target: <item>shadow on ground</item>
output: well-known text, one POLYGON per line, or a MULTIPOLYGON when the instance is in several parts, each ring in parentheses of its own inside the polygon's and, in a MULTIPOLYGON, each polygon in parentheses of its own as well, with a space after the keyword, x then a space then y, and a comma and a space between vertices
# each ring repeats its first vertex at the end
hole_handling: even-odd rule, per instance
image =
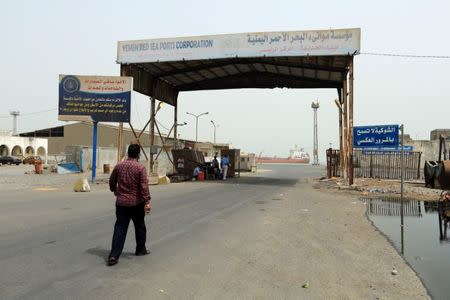
MULTIPOLYGON (((105 261, 105 263, 107 259, 110 251, 109 250, 98 247, 94 247, 96 248, 91 248, 86 250, 87 253, 93 255, 103 258, 105 261)), ((134 253, 128 252, 123 252, 121 256, 121 258, 125 258, 130 259, 134 256, 135 256, 134 253)))
POLYGON ((293 186, 298 183, 305 183, 307 179, 298 179, 282 178, 260 177, 242 177, 238 178, 234 178, 223 182, 225 183, 238 184, 256 185, 271 186, 293 186))

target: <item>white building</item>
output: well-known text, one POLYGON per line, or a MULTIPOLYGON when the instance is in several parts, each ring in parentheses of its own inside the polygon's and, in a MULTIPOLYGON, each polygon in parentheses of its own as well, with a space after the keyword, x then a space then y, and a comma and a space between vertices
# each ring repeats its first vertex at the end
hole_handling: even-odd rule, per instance
POLYGON ((6 130, 0 130, 0 155, 4 156, 8 155, 18 157, 24 157, 32 155, 38 155, 42 157, 47 162, 48 146, 48 140, 44 138, 26 137, 12 136, 11 132, 6 130))

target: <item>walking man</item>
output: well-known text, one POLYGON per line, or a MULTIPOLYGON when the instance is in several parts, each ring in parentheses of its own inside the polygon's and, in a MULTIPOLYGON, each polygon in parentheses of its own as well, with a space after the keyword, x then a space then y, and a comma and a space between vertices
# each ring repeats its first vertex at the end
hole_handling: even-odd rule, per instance
POLYGON ((147 233, 144 216, 151 211, 150 196, 149 192, 147 175, 145 167, 139 163, 140 147, 138 144, 131 144, 128 148, 128 159, 118 163, 111 174, 109 182, 110 188, 116 197, 116 219, 112 243, 112 248, 108 258, 107 265, 110 266, 117 264, 125 243, 128 227, 131 219, 133 221, 135 229, 136 249, 135 254, 138 256, 150 254, 146 247, 146 233, 147 233))
POLYGON ((229 156, 225 154, 221 159, 221 164, 223 176, 223 180, 226 180, 228 169, 229 165, 230 167, 230 162, 228 157, 229 156))

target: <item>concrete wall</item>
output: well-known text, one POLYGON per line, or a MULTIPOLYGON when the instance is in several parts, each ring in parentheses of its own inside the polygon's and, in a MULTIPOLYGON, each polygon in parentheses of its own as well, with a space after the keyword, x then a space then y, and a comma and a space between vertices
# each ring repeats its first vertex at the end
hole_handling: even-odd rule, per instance
POLYGON ((240 156, 240 164, 238 164, 239 167, 241 171, 250 171, 256 168, 256 154, 254 153, 241 153, 240 156))
MULTIPOLYGON (((92 168, 92 147, 78 146, 68 146, 65 148, 66 158, 66 162, 75 162, 79 167, 83 169, 83 172, 89 172, 92 168)), ((113 147, 99 147, 97 150, 97 168, 98 172, 103 172, 103 168, 105 164, 109 164, 111 166, 111 170, 116 165, 117 159, 117 149, 113 147)), ((155 172, 162 176, 173 172, 173 167, 171 162, 168 157, 172 158, 171 152, 169 150, 169 156, 163 151, 155 162, 155 172)), ((140 161, 146 168, 148 171, 148 162, 143 154, 141 154, 140 161)), ((147 154, 149 152, 149 147, 144 148, 147 154)))
POLYGON ((447 138, 448 137, 450 137, 450 129, 436 129, 430 132, 430 140, 438 140, 441 135, 442 135, 447 138))
MULTIPOLYGON (((425 161, 430 160, 437 160, 439 155, 439 140, 434 140, 428 141, 424 140, 420 141, 420 140, 416 141, 410 140, 404 143, 406 144, 404 145, 413 146, 413 150, 416 151, 422 152, 421 163, 423 165, 425 161)), ((447 144, 449 148, 447 149, 450 149, 450 142, 447 143, 447 144)))
POLYGON ((205 158, 212 158, 217 152, 217 156, 220 157, 222 148, 223 149, 229 149, 229 145, 227 144, 215 144, 207 142, 199 142, 195 144, 195 150, 200 151, 202 152, 204 156, 206 161, 209 161, 205 158))

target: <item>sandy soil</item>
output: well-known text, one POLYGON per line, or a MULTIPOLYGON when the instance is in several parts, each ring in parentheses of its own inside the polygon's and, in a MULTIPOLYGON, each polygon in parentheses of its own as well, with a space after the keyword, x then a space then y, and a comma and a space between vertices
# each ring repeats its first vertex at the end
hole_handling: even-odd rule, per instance
POLYGON ((261 255, 257 261, 267 268, 259 271, 277 274, 276 278, 282 278, 298 287, 308 282, 309 287, 299 289, 297 298, 328 299, 425 299, 429 298, 425 289, 413 270, 408 266, 383 235, 372 226, 365 216, 365 205, 353 197, 337 195, 332 197, 312 189, 306 185, 301 185, 287 192, 282 201, 277 202, 264 217, 264 249, 259 249, 261 255), (391 275, 393 267, 398 271, 398 275, 391 275))
MULTIPOLYGON (((316 180, 316 187, 317 187, 323 190, 329 190, 334 193, 334 192, 338 191, 345 194, 350 194, 364 196, 374 196, 378 195, 393 196, 400 196, 400 180, 379 179, 367 178, 355 178, 353 186, 345 186, 339 178, 334 177, 330 179, 326 179, 316 180)), ((410 199, 430 201, 438 201, 439 197, 442 192, 440 189, 433 189, 425 187, 424 180, 418 180, 414 181, 404 181, 404 197, 410 199)))

